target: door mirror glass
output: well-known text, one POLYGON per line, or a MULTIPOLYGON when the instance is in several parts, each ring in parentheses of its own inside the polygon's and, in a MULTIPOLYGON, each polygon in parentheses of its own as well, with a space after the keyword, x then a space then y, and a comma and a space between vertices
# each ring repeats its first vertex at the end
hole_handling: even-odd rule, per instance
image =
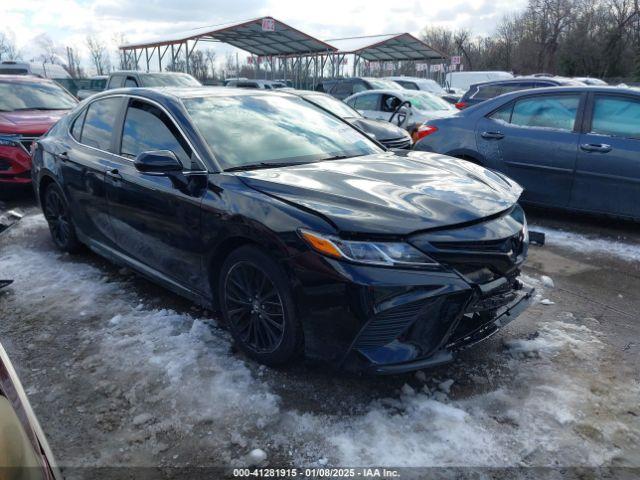
POLYGON ((146 173, 165 173, 182 171, 183 167, 181 163, 173 152, 166 150, 160 150, 158 151, 149 151, 140 153, 136 158, 134 164, 139 171, 146 173))

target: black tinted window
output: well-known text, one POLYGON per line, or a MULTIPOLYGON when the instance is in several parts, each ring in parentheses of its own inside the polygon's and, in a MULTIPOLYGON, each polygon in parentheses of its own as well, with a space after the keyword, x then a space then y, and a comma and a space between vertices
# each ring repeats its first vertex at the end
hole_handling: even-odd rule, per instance
POLYGON ((182 163, 186 169, 192 169, 191 151, 186 142, 171 120, 158 107, 142 101, 132 100, 126 114, 123 130, 121 149, 121 155, 134 159, 139 154, 146 151, 165 150, 172 151, 182 163))
POLYGON ((238 82, 237 85, 240 88, 259 88, 259 86, 257 83, 253 82, 238 82))
POLYGON ((121 98, 108 98, 94 101, 88 108, 80 140, 83 144, 107 151, 111 151, 111 144, 113 131, 121 103, 121 98))
POLYGON ((127 77, 125 81, 124 86, 126 88, 133 88, 138 87, 138 84, 136 80, 132 77, 127 77))
POLYGON ((382 111, 389 112, 394 112, 399 106, 402 102, 398 97, 391 95, 382 95, 382 111))
POLYGON ((352 93, 352 84, 349 82, 340 82, 333 88, 332 93, 336 94, 347 95, 351 95, 352 93))

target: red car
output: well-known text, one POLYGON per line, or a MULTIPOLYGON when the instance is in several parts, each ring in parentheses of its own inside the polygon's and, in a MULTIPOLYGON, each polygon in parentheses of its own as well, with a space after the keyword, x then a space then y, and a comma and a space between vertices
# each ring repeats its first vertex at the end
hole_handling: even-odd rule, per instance
POLYGON ((27 76, 0 75, 0 192, 10 185, 22 185, 31 183, 31 169, 30 146, 33 140, 44 134, 49 128, 77 104, 77 100, 57 84, 50 80, 27 76))

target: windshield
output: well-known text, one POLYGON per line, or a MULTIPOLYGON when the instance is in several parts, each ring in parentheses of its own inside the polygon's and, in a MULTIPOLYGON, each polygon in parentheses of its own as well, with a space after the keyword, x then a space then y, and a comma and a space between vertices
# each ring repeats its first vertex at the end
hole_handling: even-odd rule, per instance
POLYGON ((157 74, 145 75, 141 75, 143 86, 148 87, 180 87, 201 86, 200 82, 199 82, 190 75, 173 73, 169 74, 155 73, 157 74))
POLYGON ((413 107, 419 110, 428 111, 437 111, 456 110, 454 106, 442 99, 432 94, 425 91, 415 92, 412 91, 405 94, 406 99, 410 101, 413 107))
POLYGON ((311 94, 307 95, 302 95, 303 98, 329 111, 340 118, 362 118, 361 114, 343 102, 329 95, 319 94, 311 94))
POLYGON ((376 79, 369 78, 367 80, 374 89, 384 89, 401 90, 405 90, 402 86, 394 81, 384 79, 380 79, 376 78, 376 79))
POLYGON ((183 99, 184 104, 199 131, 224 169, 264 163, 302 163, 344 156, 351 157, 383 152, 376 144, 347 124, 298 97, 275 94, 245 94, 234 96, 214 96, 183 99))
POLYGON ((54 83, 36 82, 23 83, 23 82, 0 82, 0 111, 31 110, 68 110, 72 108, 76 105, 77 101, 60 87, 54 83))
POLYGON ((423 90, 433 93, 438 94, 445 94, 446 92, 436 81, 432 80, 425 79, 420 82, 420 85, 423 90))

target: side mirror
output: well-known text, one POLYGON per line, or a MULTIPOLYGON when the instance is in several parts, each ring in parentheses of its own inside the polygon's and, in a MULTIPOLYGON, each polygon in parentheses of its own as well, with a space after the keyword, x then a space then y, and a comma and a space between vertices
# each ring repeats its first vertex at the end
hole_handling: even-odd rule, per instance
POLYGON ((159 150, 157 151, 149 151, 140 153, 136 158, 134 162, 135 167, 141 172, 148 173, 166 174, 172 172, 178 172, 183 170, 183 166, 174 153, 167 150, 159 150))

